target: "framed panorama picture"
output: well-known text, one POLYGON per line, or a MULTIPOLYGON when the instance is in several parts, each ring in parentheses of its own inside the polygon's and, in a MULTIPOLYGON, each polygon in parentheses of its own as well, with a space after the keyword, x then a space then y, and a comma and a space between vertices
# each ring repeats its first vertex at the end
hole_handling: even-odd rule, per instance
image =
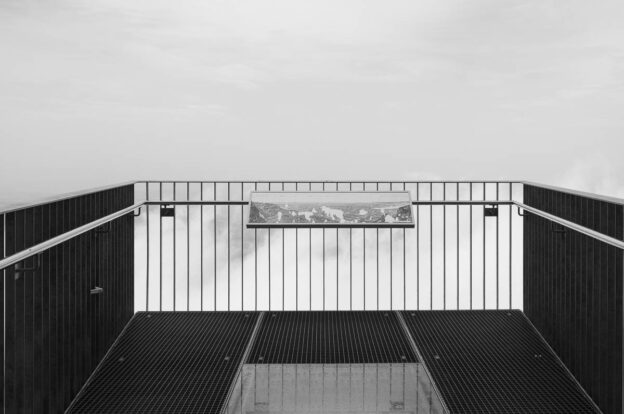
POLYGON ((247 224, 248 228, 322 227, 396 227, 401 228, 414 227, 414 221, 410 193, 406 191, 366 192, 261 192, 255 191, 250 193, 250 201, 249 218, 247 224))

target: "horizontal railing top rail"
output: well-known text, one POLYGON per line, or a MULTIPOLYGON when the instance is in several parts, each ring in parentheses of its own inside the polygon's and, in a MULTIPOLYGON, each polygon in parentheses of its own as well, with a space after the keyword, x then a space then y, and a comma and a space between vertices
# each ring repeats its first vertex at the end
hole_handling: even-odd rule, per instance
MULTIPOLYGON (((182 200, 160 199, 154 200, 147 200, 142 203, 145 205, 159 205, 163 206, 182 205, 203 205, 207 206, 214 205, 227 205, 234 206, 249 205, 249 201, 245 200, 182 200)), ((513 200, 412 200, 411 205, 506 205, 517 204, 513 200)))
POLYGON ((261 184, 275 183, 294 184, 302 184, 306 183, 317 184, 347 184, 351 183, 382 184, 396 183, 415 184, 419 183, 424 184, 434 183, 441 184, 445 183, 450 184, 460 183, 467 184, 471 183, 476 184, 491 183, 512 184, 522 184, 523 182, 519 180, 142 180, 134 183, 147 183, 151 184, 166 183, 177 183, 181 184, 192 183, 196 184, 203 183, 233 184, 238 183, 252 184, 256 183, 261 184))
POLYGON ((310 180, 159 180, 132 180, 130 181, 77 191, 49 197, 30 202, 20 202, 15 205, 0 207, 0 215, 61 201, 80 196, 100 192, 106 190, 133 184, 156 184, 160 183, 167 184, 175 183, 180 184, 198 184, 202 183, 207 184, 213 183, 222 184, 256 184, 302 184, 306 183, 313 184, 347 184, 351 183, 382 184, 394 183, 417 184, 470 184, 493 184, 497 183, 504 184, 510 184, 529 185, 553 190, 597 200, 606 201, 624 206, 624 199, 544 184, 520 180, 382 180, 310 180))

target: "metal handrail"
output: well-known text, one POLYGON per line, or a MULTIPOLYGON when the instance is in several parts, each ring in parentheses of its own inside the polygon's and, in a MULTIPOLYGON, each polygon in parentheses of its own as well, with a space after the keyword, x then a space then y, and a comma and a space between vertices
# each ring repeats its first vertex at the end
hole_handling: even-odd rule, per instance
POLYGON ((112 221, 124 215, 131 213, 142 206, 144 202, 140 202, 111 214, 64 233, 55 237, 14 254, 0 261, 0 270, 3 270, 11 266, 21 262, 28 258, 41 253, 70 239, 94 229, 102 225, 112 221))
POLYGON ((235 200, 187 200, 148 200, 143 203, 148 206, 153 205, 169 206, 180 205, 231 205, 248 205, 249 201, 235 200))
POLYGON ((471 183, 476 184, 490 183, 511 184, 523 184, 522 180, 303 180, 268 180, 264 179, 260 180, 247 180, 243 179, 241 180, 141 180, 134 183, 139 184, 161 184, 170 184, 174 183, 183 184, 189 183, 194 184, 204 183, 205 184, 215 183, 220 184, 252 184, 256 183, 261 184, 271 183, 300 184, 306 183, 319 184, 347 184, 351 183, 378 184, 398 183, 413 184, 430 184, 428 183, 441 184, 445 183, 450 184, 467 184, 471 183))
MULTIPOLYGON (((140 202, 60 235, 14 254, 0 261, 0 270, 3 270, 24 260, 49 249, 79 235, 94 229, 115 219, 135 211, 145 205, 247 205, 248 201, 183 201, 161 200, 150 200, 140 202)), ((536 215, 615 247, 624 250, 624 241, 617 239, 596 231, 516 201, 509 200, 424 200, 422 201, 412 201, 412 205, 515 205, 525 211, 536 215)))
MULTIPOLYGON (((158 200, 148 200, 143 203, 146 205, 159 205, 163 206, 184 205, 249 205, 249 201, 241 200, 158 200)), ((515 201, 511 200, 412 200, 411 205, 511 205, 515 204, 515 201)), ((376 193, 375 191, 371 191, 371 193, 376 193)))
POLYGON ((526 211, 546 219, 583 234, 620 249, 624 251, 624 242, 604 234, 553 215, 538 209, 531 207, 519 202, 514 202, 514 204, 526 211))

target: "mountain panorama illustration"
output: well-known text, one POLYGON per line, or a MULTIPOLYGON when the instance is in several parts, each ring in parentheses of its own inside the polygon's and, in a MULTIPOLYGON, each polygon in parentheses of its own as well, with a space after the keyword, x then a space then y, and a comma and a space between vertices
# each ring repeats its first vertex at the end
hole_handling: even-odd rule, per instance
POLYGON ((313 226, 317 225, 334 226, 390 226, 394 225, 409 226, 413 224, 411 201, 408 192, 369 192, 347 193, 307 192, 303 193, 251 192, 250 212, 248 224, 253 227, 274 226, 313 226))

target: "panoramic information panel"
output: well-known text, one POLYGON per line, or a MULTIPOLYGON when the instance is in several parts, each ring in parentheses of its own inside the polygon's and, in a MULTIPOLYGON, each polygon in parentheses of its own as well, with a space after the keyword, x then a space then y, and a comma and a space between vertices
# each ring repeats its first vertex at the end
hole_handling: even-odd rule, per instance
POLYGON ((250 212, 247 227, 252 228, 315 227, 414 227, 414 223, 410 193, 406 191, 395 191, 391 192, 250 192, 250 212))

